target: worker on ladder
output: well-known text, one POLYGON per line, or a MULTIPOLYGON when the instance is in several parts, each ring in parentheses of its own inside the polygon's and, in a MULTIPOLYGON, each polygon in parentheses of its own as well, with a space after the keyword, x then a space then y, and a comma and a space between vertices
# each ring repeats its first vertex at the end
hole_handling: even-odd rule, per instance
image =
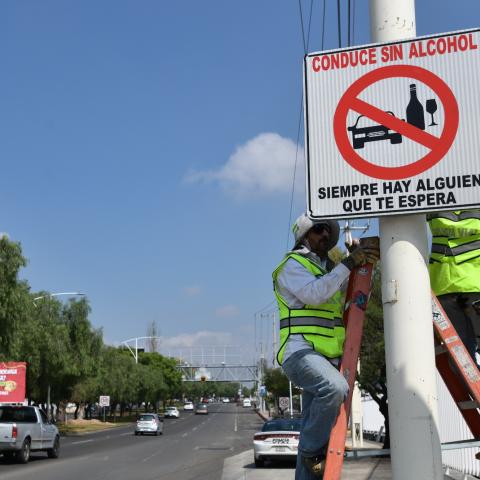
POLYGON ((427 218, 432 234, 432 245, 429 266, 431 285, 433 291, 437 297, 463 343, 473 359, 477 363, 475 354, 480 331, 479 318, 476 314, 473 304, 480 299, 480 210, 476 210, 429 213, 427 218))
POLYGON ((345 287, 351 270, 368 262, 375 263, 379 257, 379 250, 375 248, 362 248, 356 244, 349 256, 335 267, 327 253, 336 245, 339 238, 339 223, 335 220, 312 220, 303 213, 296 221, 293 227, 295 242, 293 249, 287 254, 273 273, 274 289, 280 312, 280 347, 276 358, 291 382, 303 389, 303 417, 297 457, 295 480, 308 480, 321 477, 323 473, 326 446, 341 405, 348 394, 348 384, 338 370, 345 337, 345 329, 343 325, 342 291, 345 287))

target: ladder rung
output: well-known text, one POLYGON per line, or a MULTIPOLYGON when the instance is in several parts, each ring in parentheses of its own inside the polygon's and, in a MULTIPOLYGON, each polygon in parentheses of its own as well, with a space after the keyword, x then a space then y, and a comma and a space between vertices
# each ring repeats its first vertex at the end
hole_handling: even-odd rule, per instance
POLYGON ((390 449, 360 449, 356 450, 344 451, 344 458, 360 458, 367 457, 390 456, 390 449))
POLYGON ((479 447, 480 445, 480 440, 478 439, 470 439, 466 440, 462 440, 450 442, 442 443, 441 445, 441 449, 444 450, 460 449, 464 448, 468 448, 479 447))
POLYGON ((475 409, 480 408, 480 403, 475 401, 461 401, 463 402, 458 402, 458 407, 463 410, 475 409))
MULTIPOLYGON (((390 449, 356 449, 349 451, 345 451, 344 456, 346 458, 378 457, 379 456, 390 456, 390 449)), ((462 440, 450 442, 442 443, 441 446, 441 450, 450 450, 468 448, 480 447, 480 439, 469 439, 467 440, 462 440)))
POLYGON ((443 353, 446 353, 447 351, 447 350, 443 345, 439 345, 435 347, 435 356, 437 356, 443 353))

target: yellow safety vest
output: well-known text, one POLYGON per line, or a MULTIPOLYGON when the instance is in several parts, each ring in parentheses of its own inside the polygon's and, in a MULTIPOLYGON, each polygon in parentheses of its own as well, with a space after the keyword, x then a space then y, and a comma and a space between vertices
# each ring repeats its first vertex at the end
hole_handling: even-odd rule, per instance
POLYGON ((445 212, 429 214, 427 218, 432 234, 432 248, 429 263, 430 280, 432 289, 437 296, 452 293, 480 292, 480 210, 472 210, 470 211, 463 211, 445 212))
POLYGON ((297 261, 316 277, 322 277, 327 272, 302 255, 291 253, 286 256, 273 273, 274 289, 280 312, 280 346, 277 356, 277 361, 281 366, 286 343, 291 334, 301 334, 312 346, 314 350, 329 358, 335 358, 342 355, 345 338, 345 330, 342 315, 342 294, 338 291, 328 302, 317 305, 305 305, 300 308, 290 308, 286 301, 278 292, 277 279, 280 272, 290 257, 297 261))

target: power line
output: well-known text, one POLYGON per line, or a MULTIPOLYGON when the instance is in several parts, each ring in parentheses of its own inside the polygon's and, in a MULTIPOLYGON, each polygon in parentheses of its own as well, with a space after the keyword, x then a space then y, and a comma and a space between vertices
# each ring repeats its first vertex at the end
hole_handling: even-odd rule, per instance
POLYGON ((301 0, 298 1, 300 18, 301 25, 302 37, 304 50, 305 54, 307 49, 306 43, 304 27, 303 19, 302 2, 301 0))
POLYGON ((323 15, 322 24, 322 34, 321 49, 323 52, 324 48, 325 31, 325 27, 326 9, 326 0, 324 0, 323 5, 323 15))
POLYGON ((347 11, 348 27, 347 46, 350 47, 351 45, 351 0, 348 0, 348 9, 347 11))
POLYGON ((353 1, 352 24, 352 44, 355 44, 355 7, 356 3, 355 0, 353 1))
POLYGON ((300 136, 302 119, 303 115, 303 93, 301 97, 301 102, 298 123, 296 145, 296 150, 294 167, 292 185, 290 204, 290 208, 288 222, 287 230, 286 247, 285 251, 288 251, 288 246, 290 235, 290 231, 291 233, 290 227, 292 223, 292 218, 294 197, 295 189, 296 173, 298 161, 299 140, 300 136))
POLYGON ((338 47, 341 48, 341 12, 340 1, 342 0, 337 0, 337 15, 338 33, 338 47))

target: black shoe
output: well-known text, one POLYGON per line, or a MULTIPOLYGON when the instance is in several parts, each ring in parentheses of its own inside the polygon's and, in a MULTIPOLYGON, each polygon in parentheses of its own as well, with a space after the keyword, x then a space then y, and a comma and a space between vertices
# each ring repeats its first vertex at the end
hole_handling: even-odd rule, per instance
POLYGON ((312 474, 322 479, 324 473, 326 454, 320 454, 312 457, 306 457, 302 456, 301 461, 312 474))

